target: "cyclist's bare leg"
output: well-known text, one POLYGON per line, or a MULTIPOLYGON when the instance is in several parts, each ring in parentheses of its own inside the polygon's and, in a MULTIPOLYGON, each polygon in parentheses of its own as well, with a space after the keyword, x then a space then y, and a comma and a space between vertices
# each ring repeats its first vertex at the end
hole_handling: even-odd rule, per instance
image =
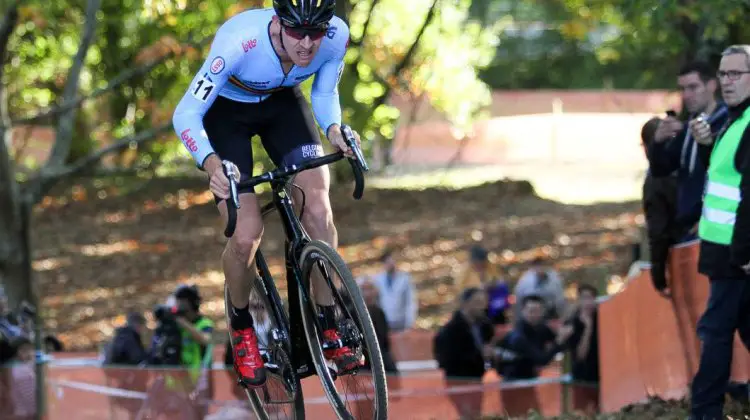
MULTIPOLYGON (((329 197, 330 181, 330 173, 327 167, 320 167, 298 174, 295 181, 305 193, 305 207, 302 222, 305 229, 312 239, 324 241, 335 249, 338 244, 337 230, 334 226, 331 205, 329 197)), ((319 270, 315 270, 311 280, 313 287, 313 299, 317 303, 319 312, 322 317, 323 339, 341 344, 341 339, 333 294, 319 270)), ((330 349, 323 351, 326 359, 334 361, 340 373, 350 371, 363 364, 363 359, 355 354, 347 344, 334 349, 330 349)), ((299 203, 299 197, 294 202, 299 203)))
MULTIPOLYGON (((239 194, 241 208, 237 210, 237 224, 234 234, 227 243, 222 255, 222 263, 225 279, 229 292, 231 302, 234 307, 240 309, 248 307, 250 294, 256 271, 253 264, 253 259, 260 243, 263 231, 263 226, 257 196, 249 193, 239 194)), ((227 218, 226 201, 221 201, 218 206, 223 222, 222 226, 226 226, 227 218)))
MULTIPOLYGON (((294 181, 305 193, 305 205, 302 223, 311 239, 324 241, 336 249, 338 240, 337 231, 334 225, 329 193, 330 185, 330 173, 328 167, 324 166, 302 172, 297 175, 294 181)), ((312 278, 314 299, 317 304, 323 306, 329 306, 334 304, 331 291, 327 284, 316 269, 312 278)), ((295 190, 294 203, 301 203, 301 198, 295 190)))

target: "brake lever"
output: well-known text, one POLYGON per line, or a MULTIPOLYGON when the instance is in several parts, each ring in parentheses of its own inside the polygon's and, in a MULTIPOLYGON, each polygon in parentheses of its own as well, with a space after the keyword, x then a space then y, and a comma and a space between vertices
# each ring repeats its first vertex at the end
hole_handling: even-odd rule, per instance
POLYGON ((238 192, 237 183, 239 182, 240 176, 239 170, 236 165, 231 162, 227 160, 222 160, 223 171, 225 175, 229 181, 230 193, 230 198, 233 205, 237 210, 241 207, 238 196, 238 192))
POLYGON ((348 125, 342 125, 341 130, 348 147, 351 148, 355 155, 356 160, 359 162, 360 167, 364 172, 368 172, 369 168, 365 159, 362 152, 361 148, 358 146, 352 130, 348 125))

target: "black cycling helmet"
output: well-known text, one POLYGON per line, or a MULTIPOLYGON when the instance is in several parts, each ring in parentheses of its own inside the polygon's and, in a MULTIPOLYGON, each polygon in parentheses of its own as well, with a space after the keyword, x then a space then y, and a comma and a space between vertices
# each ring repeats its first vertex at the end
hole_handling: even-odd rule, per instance
POLYGON ((179 285, 173 294, 176 299, 186 299, 193 307, 196 312, 199 308, 201 303, 201 298, 198 289, 197 285, 179 285))
POLYGON ((335 0, 274 0, 273 5, 275 12, 285 26, 292 27, 326 27, 334 15, 335 5, 335 0))

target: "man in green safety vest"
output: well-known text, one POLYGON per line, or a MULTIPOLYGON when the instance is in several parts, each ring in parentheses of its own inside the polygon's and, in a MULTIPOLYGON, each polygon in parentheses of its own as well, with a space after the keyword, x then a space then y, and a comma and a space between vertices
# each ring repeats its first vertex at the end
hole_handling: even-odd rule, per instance
POLYGON ((699 117, 690 122, 690 128, 701 147, 703 158, 708 161, 708 171, 701 218, 699 224, 699 236, 701 240, 699 271, 710 278, 710 294, 706 309, 698 324, 698 335, 702 342, 700 365, 692 384, 692 420, 709 420, 723 418, 724 397, 730 377, 734 332, 738 331, 745 346, 750 350, 750 108, 750 45, 734 45, 724 50, 717 75, 723 98, 729 108, 729 118, 725 126, 714 138, 707 123, 699 117))
MULTIPOLYGON (((165 399, 165 406, 157 410, 174 410, 173 404, 167 404, 166 401, 180 400, 179 407, 181 418, 203 418, 207 407, 204 402, 189 397, 197 392, 200 378, 204 370, 211 367, 212 353, 211 337, 215 323, 200 313, 201 298, 196 285, 180 285, 173 294, 174 303, 169 309, 169 314, 160 315, 168 324, 176 325, 176 331, 172 327, 164 330, 163 337, 158 337, 158 327, 152 346, 152 352, 162 360, 159 364, 171 367, 161 372, 165 388, 174 399, 165 399)), ((210 394, 211 383, 207 383, 208 390, 210 394)))

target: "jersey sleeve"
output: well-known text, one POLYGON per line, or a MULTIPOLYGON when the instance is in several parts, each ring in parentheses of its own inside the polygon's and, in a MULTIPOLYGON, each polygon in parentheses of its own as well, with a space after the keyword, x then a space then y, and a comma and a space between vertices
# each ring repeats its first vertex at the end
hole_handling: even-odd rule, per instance
POLYGON ((210 154, 214 153, 203 125, 203 118, 207 111, 213 103, 221 89, 239 66, 242 56, 241 42, 235 42, 231 33, 223 33, 220 28, 215 37, 208 56, 190 84, 188 89, 176 107, 173 117, 173 126, 177 135, 198 165, 202 168, 204 161, 210 154))
POLYGON ((338 85, 344 66, 344 58, 349 35, 348 29, 342 21, 339 28, 331 27, 327 36, 332 39, 335 43, 331 58, 323 64, 316 74, 312 87, 311 100, 313 112, 319 125, 326 135, 329 127, 333 124, 341 124, 342 115, 338 91, 338 85))

